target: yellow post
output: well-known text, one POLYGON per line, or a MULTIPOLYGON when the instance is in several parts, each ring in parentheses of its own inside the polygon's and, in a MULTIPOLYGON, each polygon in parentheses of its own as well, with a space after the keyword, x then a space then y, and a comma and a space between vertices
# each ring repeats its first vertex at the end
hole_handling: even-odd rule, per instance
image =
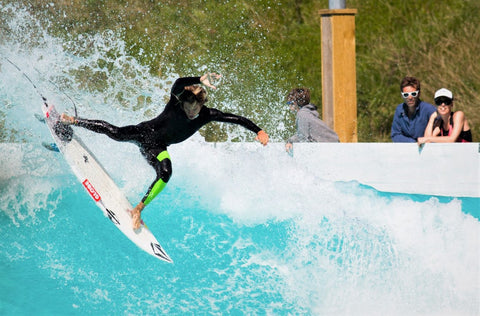
POLYGON ((321 46, 322 74, 322 117, 326 124, 337 132, 341 142, 357 142, 357 118, 356 73, 355 46, 355 21, 356 9, 337 9, 329 10, 319 10, 321 17, 321 46))

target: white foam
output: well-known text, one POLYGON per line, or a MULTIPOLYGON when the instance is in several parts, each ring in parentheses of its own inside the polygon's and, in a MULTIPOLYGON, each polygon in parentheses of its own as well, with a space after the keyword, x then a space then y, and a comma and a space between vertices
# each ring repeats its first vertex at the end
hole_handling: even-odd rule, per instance
POLYGON ((292 165, 292 161, 259 145, 258 150, 232 151, 192 142, 180 145, 175 150, 176 162, 182 169, 176 175, 184 185, 191 186, 194 195, 205 207, 215 199, 221 203, 211 211, 221 212, 243 225, 265 225, 269 222, 284 221, 293 223, 290 233, 285 237, 288 241, 288 252, 273 259, 270 251, 250 257, 251 264, 267 265, 275 270, 287 284, 284 297, 291 297, 293 302, 310 307, 322 314, 339 310, 367 312, 376 307, 379 314, 391 313, 399 315, 411 312, 410 302, 415 301, 415 313, 442 313, 448 310, 458 313, 475 310, 478 305, 480 242, 480 223, 477 219, 462 212, 460 200, 444 203, 433 197, 424 202, 416 202, 403 196, 387 198, 357 184, 339 185, 316 178, 300 165, 292 165))

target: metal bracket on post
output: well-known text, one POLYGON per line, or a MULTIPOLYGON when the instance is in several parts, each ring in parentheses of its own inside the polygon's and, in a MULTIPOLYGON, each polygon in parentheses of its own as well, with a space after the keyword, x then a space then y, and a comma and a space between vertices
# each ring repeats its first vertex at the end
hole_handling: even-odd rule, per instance
POLYGON ((346 0, 329 0, 329 9, 333 10, 334 9, 345 9, 346 7, 346 0))

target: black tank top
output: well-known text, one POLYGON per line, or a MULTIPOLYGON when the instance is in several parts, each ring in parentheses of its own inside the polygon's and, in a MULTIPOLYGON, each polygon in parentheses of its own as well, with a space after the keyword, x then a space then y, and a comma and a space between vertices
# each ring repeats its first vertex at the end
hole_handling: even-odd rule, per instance
MULTIPOLYGON (((463 141, 467 142, 471 142, 474 140, 473 139, 471 131, 472 130, 464 131, 462 127, 462 130, 459 136, 456 140, 456 142, 461 142, 463 141)), ((443 136, 448 136, 449 134, 449 130, 447 130, 445 131, 443 127, 443 123, 439 126, 440 128, 440 135, 443 136)), ((449 123, 450 127, 449 128, 453 129, 453 116, 455 112, 452 112, 450 116, 449 123)))

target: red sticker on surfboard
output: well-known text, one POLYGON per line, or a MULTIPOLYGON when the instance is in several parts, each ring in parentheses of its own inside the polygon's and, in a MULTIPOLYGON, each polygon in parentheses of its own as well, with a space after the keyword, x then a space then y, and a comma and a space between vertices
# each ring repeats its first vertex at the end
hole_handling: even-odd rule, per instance
POLYGON ((100 196, 93 186, 89 181, 88 179, 85 179, 82 183, 93 199, 97 202, 101 200, 101 198, 100 196))

